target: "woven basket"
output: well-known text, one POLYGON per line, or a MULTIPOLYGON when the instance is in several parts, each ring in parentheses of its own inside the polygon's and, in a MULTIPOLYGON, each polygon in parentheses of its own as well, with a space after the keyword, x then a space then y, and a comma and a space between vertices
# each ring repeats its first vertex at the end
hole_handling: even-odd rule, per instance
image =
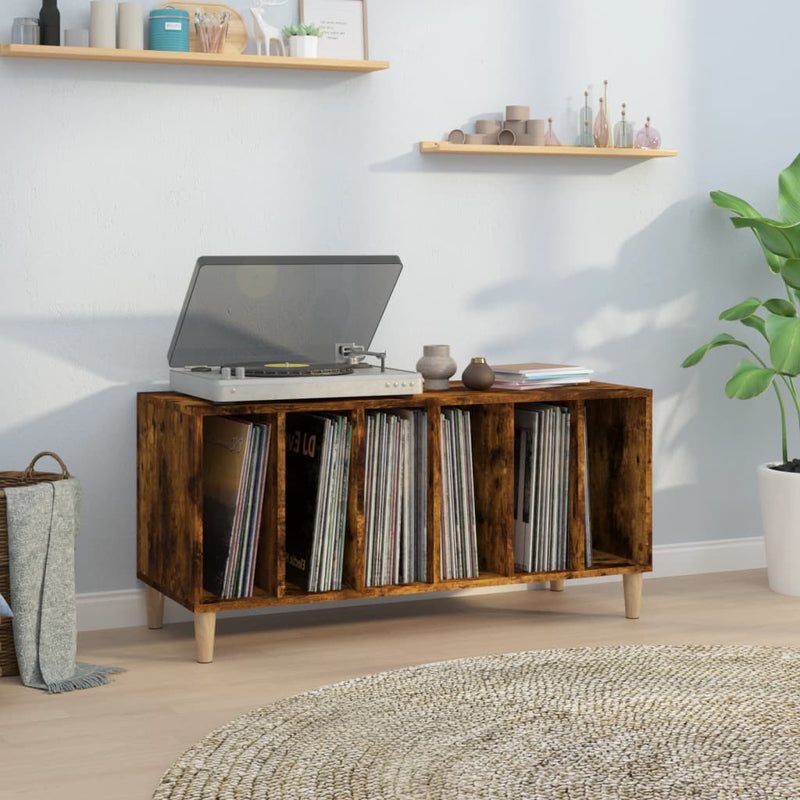
MULTIPOLYGON (((45 451, 36 455, 24 471, 0 471, 0 593, 9 603, 13 609, 13 599, 10 595, 10 584, 8 542, 8 533, 5 488, 24 486, 43 482, 61 480, 71 477, 66 466, 59 456, 52 452, 45 451), (34 467, 37 461, 47 455, 56 460, 63 470, 59 473, 35 472, 34 467)), ((14 644, 11 618, 0 618, 0 676, 19 675, 14 644)))

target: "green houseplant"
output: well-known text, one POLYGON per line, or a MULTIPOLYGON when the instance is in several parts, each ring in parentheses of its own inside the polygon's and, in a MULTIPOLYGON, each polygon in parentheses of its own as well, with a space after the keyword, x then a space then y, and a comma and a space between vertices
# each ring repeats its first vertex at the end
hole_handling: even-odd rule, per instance
POLYGON ((319 27, 315 24, 299 23, 284 26, 282 30, 282 34, 286 39, 297 36, 310 36, 321 37, 322 33, 319 27))
POLYGON ((710 192, 711 200, 719 207, 739 215, 730 219, 735 228, 750 228, 761 244, 769 269, 780 284, 780 295, 764 300, 752 296, 720 313, 719 320, 739 323, 756 331, 762 348, 765 352, 763 357, 748 343, 728 333, 721 333, 689 355, 682 363, 682 367, 690 367, 699 363, 709 350, 723 346, 742 348, 753 357, 740 360, 725 388, 728 398, 750 399, 773 388, 780 410, 780 424, 783 462, 788 462, 787 428, 785 394, 789 398, 800 423, 800 405, 794 378, 800 374, 800 155, 779 175, 778 206, 781 219, 775 220, 763 216, 747 202, 733 195, 720 191, 710 192))
POLYGON ((719 320, 739 324, 752 330, 756 345, 727 333, 720 333, 690 354, 681 364, 688 368, 699 363, 710 350, 722 347, 732 347, 744 349, 749 355, 739 361, 725 387, 728 398, 751 399, 773 389, 779 407, 782 463, 759 465, 757 473, 770 587, 783 594, 800 595, 800 547, 793 541, 800 526, 800 477, 788 473, 800 472, 800 459, 788 460, 787 405, 791 404, 800 428, 800 403, 794 379, 800 374, 800 154, 792 163, 780 173, 778 183, 778 220, 762 216, 754 207, 740 198, 722 191, 711 192, 711 200, 719 207, 737 214, 731 220, 735 228, 749 228, 759 241, 768 267, 778 285, 775 296, 765 299, 752 296, 719 313, 719 320))
POLYGON ((290 25, 284 26, 281 32, 284 38, 288 40, 290 56, 312 58, 317 56, 319 39, 322 37, 322 32, 316 24, 306 23, 301 22, 290 25))

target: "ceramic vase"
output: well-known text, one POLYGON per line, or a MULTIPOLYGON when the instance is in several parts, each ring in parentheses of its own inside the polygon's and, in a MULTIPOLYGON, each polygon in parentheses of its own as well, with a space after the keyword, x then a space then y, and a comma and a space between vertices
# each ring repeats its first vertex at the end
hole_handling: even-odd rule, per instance
POLYGON ((461 378, 465 387, 475 390, 484 390, 490 388, 494 381, 495 377, 494 372, 483 357, 473 357, 470 362, 463 372, 461 378))
POLYGON ((294 57, 309 58, 313 58, 317 57, 319 37, 315 36, 293 36, 289 38, 289 44, 290 56, 294 57))
POLYGON ((449 388, 449 378, 456 372, 457 366, 455 361, 450 355, 450 345, 436 345, 424 345, 423 350, 423 357, 417 361, 416 368, 423 378, 423 390, 444 390, 449 388))

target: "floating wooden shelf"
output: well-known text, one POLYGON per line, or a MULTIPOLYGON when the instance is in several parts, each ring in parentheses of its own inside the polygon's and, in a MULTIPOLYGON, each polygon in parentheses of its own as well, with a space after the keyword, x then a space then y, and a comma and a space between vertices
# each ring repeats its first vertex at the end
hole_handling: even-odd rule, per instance
POLYGON ((218 54, 214 53, 111 49, 84 47, 8 44, 3 42, 0 46, 0 57, 42 58, 68 60, 105 61, 238 67, 355 72, 369 72, 387 69, 390 64, 385 61, 379 61, 263 56, 251 54, 218 54))
POLYGON ((450 153, 496 155, 520 155, 567 156, 605 158, 626 158, 641 159, 671 157, 677 156, 677 150, 626 148, 602 148, 567 146, 538 146, 454 144, 442 141, 420 141, 420 153, 450 153))

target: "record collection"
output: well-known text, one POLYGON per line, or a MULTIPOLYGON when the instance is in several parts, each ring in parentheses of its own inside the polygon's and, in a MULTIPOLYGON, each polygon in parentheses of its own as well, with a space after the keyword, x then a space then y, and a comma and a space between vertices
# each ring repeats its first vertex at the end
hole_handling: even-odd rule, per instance
POLYGON ((520 404, 515 407, 515 515, 514 560, 516 569, 525 572, 541 572, 565 570, 568 565, 570 461, 570 413, 567 407, 545 404, 520 404))
POLYGON ((286 575, 305 591, 312 592, 336 591, 342 587, 352 431, 352 425, 345 414, 299 413, 286 417, 286 575))
POLYGON ((427 580, 427 413, 423 410, 400 409, 395 411, 370 411, 366 413, 365 454, 365 585, 370 586, 410 583, 427 580))
POLYGON ((470 411, 461 408, 443 409, 441 417, 442 473, 441 579, 478 578, 477 536, 471 436, 470 411))
POLYGON ((205 589, 223 599, 252 596, 255 574, 255 564, 259 538, 271 429, 271 425, 230 417, 207 417, 204 423, 203 478, 204 495, 203 512, 203 576, 205 589))

